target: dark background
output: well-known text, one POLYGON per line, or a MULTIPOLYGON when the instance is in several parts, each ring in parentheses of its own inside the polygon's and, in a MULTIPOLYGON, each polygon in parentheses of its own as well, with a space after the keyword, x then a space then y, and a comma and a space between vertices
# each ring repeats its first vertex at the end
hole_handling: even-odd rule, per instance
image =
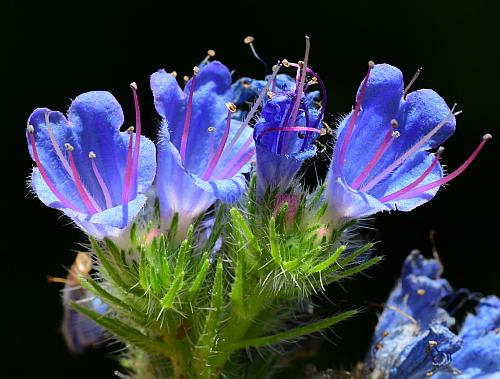
MULTIPOLYGON (((2 109, 3 129, 3 166, 8 175, 1 187, 8 190, 2 209, 9 229, 3 231, 4 280, 2 313, 8 318, 3 325, 3 344, 10 352, 7 361, 13 365, 9 378, 111 378, 115 363, 110 358, 116 346, 75 356, 66 351, 59 329, 62 313, 58 291, 60 286, 46 283, 46 275, 64 276, 84 236, 56 211, 48 208, 30 195, 25 183, 32 165, 25 144, 26 121, 33 108, 45 106, 55 110, 65 111, 74 97, 85 91, 100 89, 111 91, 122 104, 129 125, 133 119, 133 105, 128 83, 135 80, 139 86, 145 134, 154 138, 156 118, 148 85, 148 76, 160 67, 188 75, 210 47, 216 51, 218 59, 242 75, 260 77, 264 71, 241 40, 251 33, 260 55, 271 64, 281 57, 296 61, 302 57, 305 33, 312 38, 310 63, 326 82, 330 101, 326 120, 333 126, 335 118, 351 109, 356 89, 366 70, 366 61, 385 62, 401 67, 408 81, 420 65, 424 70, 414 88, 434 88, 451 104, 457 102, 464 113, 459 117, 457 133, 446 143, 445 162, 451 171, 461 164, 487 131, 495 135, 498 128, 499 13, 494 1, 407 1, 399 3, 330 1, 326 2, 305 2, 300 6, 285 2, 234 2, 230 4, 163 1, 157 5, 144 0, 129 3, 87 2, 52 4, 45 2, 7 2, 2 24, 5 28, 2 59, 8 65, 2 76, 6 107, 2 109)), ((363 278, 329 289, 334 305, 322 300, 320 312, 332 312, 342 307, 365 306, 365 314, 349 321, 327 334, 333 343, 324 343, 322 354, 313 361, 322 368, 334 365, 345 368, 364 356, 378 309, 369 304, 382 302, 394 284, 404 257, 415 247, 430 256, 429 229, 436 229, 438 249, 446 268, 445 275, 455 288, 465 287, 488 294, 500 291, 497 215, 499 210, 497 179, 499 163, 498 140, 494 139, 469 169, 427 204, 408 214, 400 213, 379 215, 375 221, 379 250, 387 259, 363 278)))

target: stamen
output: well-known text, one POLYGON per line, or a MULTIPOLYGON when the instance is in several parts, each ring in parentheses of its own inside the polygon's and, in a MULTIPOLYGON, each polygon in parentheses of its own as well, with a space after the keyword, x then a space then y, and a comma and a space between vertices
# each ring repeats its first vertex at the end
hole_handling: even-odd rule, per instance
POLYGON ((403 188, 391 194, 386 196, 379 199, 380 202, 384 203, 392 201, 397 199, 419 185, 432 171, 438 163, 440 157, 444 151, 444 147, 439 147, 434 159, 430 166, 425 170, 423 174, 418 177, 415 181, 403 188))
POLYGON ((210 48, 207 52, 207 56, 201 61, 199 66, 201 67, 208 63, 210 59, 211 58, 215 56, 215 51, 211 49, 210 48))
POLYGON ((89 153, 89 158, 91 159, 91 163, 94 174, 99 184, 104 196, 106 205, 106 209, 108 209, 113 207, 111 198, 107 187, 99 171, 95 162, 96 154, 92 151, 90 152, 89 153))
POLYGON ((399 132, 394 130, 398 125, 397 121, 394 118, 391 122, 391 127, 387 133, 381 145, 373 157, 364 169, 354 181, 352 182, 351 187, 354 189, 358 189, 371 172, 374 167, 378 162, 381 157, 387 150, 394 140, 394 139, 399 137, 399 132))
POLYGON ((67 160, 62 152, 52 131, 49 118, 49 111, 45 112, 45 123, 49 137, 53 146, 53 147, 63 166, 70 176, 72 177, 72 174, 70 166, 67 160))
POLYGON ((269 128, 263 131, 258 135, 259 141, 262 137, 262 136, 271 132, 281 131, 288 132, 298 132, 307 131, 316 133, 320 133, 320 129, 317 129, 309 127, 293 126, 295 127, 279 127, 269 128))
POLYGON ((65 143, 65 147, 68 152, 70 168, 71 168, 73 175, 73 179, 76 186, 78 192, 82 200, 90 214, 94 214, 98 212, 98 211, 92 202, 89 195, 85 190, 78 174, 77 168, 73 156, 73 150, 74 150, 73 146, 68 143, 65 143))
POLYGON ((228 109, 228 113, 227 117, 226 126, 220 143, 216 151, 214 156, 211 160, 205 171, 206 172, 202 175, 202 179, 207 180, 210 178, 219 162, 221 156, 228 138, 230 130, 231 119, 232 113, 236 112, 236 106, 232 103, 227 102, 226 105, 228 109))
POLYGON ((127 153, 127 157, 126 164, 122 194, 122 205, 128 204, 128 185, 130 182, 132 161, 133 149, 133 135, 134 127, 132 126, 127 129, 127 133, 129 134, 129 141, 127 153))
POLYGON ((422 70, 422 67, 420 67, 416 72, 404 90, 403 95, 404 98, 412 86, 419 76, 422 70))
POLYGON ((308 36, 305 36, 305 45, 306 43, 304 59, 301 69, 301 73, 300 80, 296 89, 296 97, 290 121, 291 127, 295 124, 298 113, 303 90, 305 82, 310 46, 310 40, 308 36))
POLYGON ((452 180, 462 173, 474 160, 487 142, 492 139, 492 134, 485 134, 482 139, 481 143, 479 144, 471 155, 460 167, 450 174, 440 179, 433 182, 420 187, 418 187, 400 197, 400 199, 404 199, 411 198, 415 197, 436 187, 443 185, 452 180))
POLYGON ((264 65, 265 71, 265 76, 268 72, 268 68, 267 64, 257 53, 253 44, 254 38, 253 36, 246 36, 248 37, 244 38, 244 43, 249 45, 253 55, 258 60, 264 65))
POLYGON ((183 132, 181 140, 180 152, 181 160, 184 164, 185 161, 186 149, 189 132, 190 121, 192 108, 192 104, 195 85, 195 81, 196 77, 199 72, 199 67, 194 67, 193 71, 193 75, 190 88, 186 113, 183 132))
POLYGON ((223 161, 226 156, 231 150, 240 137, 243 132, 253 118, 258 109, 267 93, 269 86, 274 80, 278 72, 281 67, 281 63, 276 65, 276 66, 270 78, 260 93, 259 96, 249 112, 248 113, 245 119, 225 149, 220 159, 223 161))
POLYGON ((175 79, 177 77, 177 73, 175 70, 171 72, 170 75, 172 75, 175 79))
POLYGON ((251 147, 253 140, 253 135, 250 135, 245 142, 238 152, 233 156, 231 162, 234 162, 233 166, 226 165, 223 171, 215 177, 223 179, 232 177, 234 175, 233 173, 237 172, 242 167, 252 158, 255 153, 255 149, 247 150, 251 147), (252 154, 249 153, 252 152, 252 154))
POLYGON ((358 97, 357 96, 355 108, 352 115, 341 147, 341 151, 339 157, 339 165, 341 169, 344 164, 345 157, 352 133, 360 110, 361 104, 367 85, 368 80, 372 69, 375 65, 373 61, 368 61, 368 70, 362 85, 361 90, 358 97))
POLYGON ((453 115, 456 104, 454 104, 447 116, 435 127, 430 131, 420 140, 411 148, 407 151, 367 184, 359 190, 363 192, 366 192, 373 188, 377 184, 387 176, 404 161, 413 154, 422 146, 448 122, 453 115))
POLYGON ((32 125, 28 125, 27 130, 28 131, 32 149, 34 159, 42 178, 47 185, 51 191, 64 206, 77 212, 83 212, 79 208, 74 205, 64 196, 60 193, 52 182, 49 178, 40 160, 36 146, 34 134, 34 128, 32 125))
POLYGON ((131 163, 130 170, 131 170, 128 182, 124 182, 124 197, 126 202, 130 201, 131 197, 135 194, 131 191, 137 191, 137 179, 138 163, 140 150, 141 128, 141 122, 140 111, 137 92, 137 86, 135 82, 132 82, 130 85, 133 94, 135 113, 136 121, 136 125, 135 144, 131 163))

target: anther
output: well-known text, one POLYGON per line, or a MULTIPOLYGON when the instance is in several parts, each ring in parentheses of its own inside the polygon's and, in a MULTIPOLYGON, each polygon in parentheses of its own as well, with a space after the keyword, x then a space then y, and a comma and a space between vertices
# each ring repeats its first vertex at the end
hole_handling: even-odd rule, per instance
POLYGON ((308 86, 314 85, 319 83, 318 82, 317 78, 313 76, 311 80, 308 82, 308 86))
POLYGON ((297 62, 301 69, 304 67, 304 61, 301 60, 297 62))
POLYGON ((375 65, 374 61, 370 60, 368 63, 368 66, 371 68, 373 68, 375 65))
POLYGON ((198 75, 200 70, 198 66, 194 66, 193 71, 193 75, 198 75))
POLYGON ((287 59, 283 59, 281 63, 282 63, 283 66, 288 68, 289 66, 290 68, 290 63, 287 59))
POLYGON ((429 371, 426 373, 426 377, 432 377, 434 373, 432 372, 434 371, 429 371))
POLYGON ((422 288, 421 288, 417 290, 417 294, 421 296, 425 295, 426 294, 426 290, 422 288))
POLYGON ((383 348, 383 344, 379 342, 379 343, 376 344, 375 347, 376 350, 379 350, 383 348))
POLYGON ((33 134, 34 132, 34 127, 33 125, 29 125, 28 124, 27 129, 30 134, 33 134))
POLYGON ((382 335, 382 338, 384 338, 388 336, 389 334, 390 333, 386 330, 385 330, 382 335))
POLYGON ((245 44, 249 45, 253 55, 258 60, 264 65, 265 70, 265 74, 267 74, 268 70, 267 64, 257 53, 253 44, 254 40, 254 37, 252 36, 248 36, 243 39, 245 44))
POLYGON ((96 158, 96 154, 92 151, 90 151, 88 155, 90 159, 94 159, 96 158))
POLYGON ((245 44, 249 44, 253 43, 254 39, 254 37, 250 36, 248 36, 244 38, 244 42, 245 44))
POLYGON ((130 84, 130 88, 133 90, 137 91, 137 87, 138 89, 136 82, 131 82, 130 84))
POLYGON ((127 128, 126 132, 129 134, 132 134, 133 133, 135 128, 133 126, 129 126, 131 127, 127 128))
POLYGON ((485 134, 482 138, 483 141, 487 141, 492 139, 492 135, 488 133, 489 134, 485 134))
POLYGON ((175 79, 177 77, 177 73, 175 70, 171 72, 170 75, 172 75, 175 79))
POLYGON ((401 133, 398 131, 393 131, 391 135, 394 139, 396 139, 400 137, 401 133))
POLYGON ((438 342, 434 340, 429 340, 428 343, 430 347, 436 347, 438 344, 438 342))
POLYGON ((237 109, 235 104, 230 102, 228 102, 227 101, 226 106, 231 113, 235 113, 237 109))
POLYGON ((215 52, 213 49, 209 49, 207 52, 207 55, 210 57, 214 57, 216 53, 215 52))
POLYGON ((188 77, 190 76, 185 75, 184 74, 183 79, 184 84, 187 84, 190 78, 188 77))
POLYGON ((249 84, 246 80, 242 79, 241 82, 243 87, 246 89, 250 88, 250 82, 249 84))
POLYGON ((73 151, 74 149, 74 147, 70 144, 69 143, 65 143, 64 145, 67 151, 73 151))
POLYGON ((440 156, 442 155, 445 149, 443 146, 440 146, 437 151, 436 154, 440 156))
POLYGON ((274 95, 275 94, 271 91, 267 91, 266 94, 269 99, 272 99, 274 95))
POLYGON ((398 121, 394 119, 392 119, 390 123, 392 128, 396 129, 398 126, 398 121))
POLYGON ((207 131, 211 133, 215 132, 216 130, 217 129, 213 126, 211 126, 207 128, 207 131))

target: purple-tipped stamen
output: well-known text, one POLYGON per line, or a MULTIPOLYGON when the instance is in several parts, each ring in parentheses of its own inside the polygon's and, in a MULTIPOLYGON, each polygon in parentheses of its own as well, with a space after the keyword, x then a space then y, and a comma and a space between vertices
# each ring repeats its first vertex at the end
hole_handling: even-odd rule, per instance
POLYGON ((452 108, 446 117, 437 125, 423 137, 411 148, 402 155, 368 183, 361 188, 359 191, 366 192, 373 188, 377 184, 391 173, 401 164, 408 158, 416 152, 442 128, 449 120, 453 116, 453 112, 457 104, 454 104, 452 108))
POLYGON ((180 154, 182 162, 185 162, 186 149, 188 140, 190 123, 192 107, 193 97, 195 85, 196 77, 199 71, 199 67, 194 67, 194 73, 191 82, 190 91, 189 91, 187 108, 186 113, 183 131, 181 139, 180 154))
POLYGON ((403 188, 391 194, 386 196, 379 199, 380 202, 385 203, 396 200, 416 187, 429 175, 438 163, 439 159, 443 152, 445 148, 440 147, 437 152, 435 157, 430 165, 415 181, 403 188))
POLYGON ((352 183, 350 186, 354 189, 358 189, 368 176, 371 172, 382 156, 387 150, 391 145, 395 138, 399 137, 399 133, 393 130, 398 126, 397 120, 392 120, 390 129, 387 133, 382 143, 377 151, 373 157, 364 169, 352 183))
POLYGON ((91 159, 91 161, 92 169, 96 178, 98 182, 105 199, 106 209, 112 208, 113 206, 110 194, 108 189, 99 171, 95 162, 96 155, 92 150, 89 154, 89 159, 91 159))
POLYGON ((361 104, 367 85, 368 80, 372 69, 375 65, 373 61, 368 61, 368 70, 366 74, 359 94, 356 100, 355 108, 352 115, 342 144, 338 163, 340 168, 342 168, 344 164, 345 157, 352 133, 360 110, 361 104))
POLYGON ((73 156, 73 150, 74 150, 73 146, 66 142, 65 146, 68 153, 70 167, 72 171, 74 183, 75 183, 77 190, 81 198, 87 209, 90 214, 94 214, 99 212, 102 210, 94 206, 93 201, 91 201, 91 196, 87 193, 79 176, 78 172, 73 156))
POLYGON ((39 158, 34 135, 34 127, 29 124, 27 128, 31 144, 34 159, 38 169, 44 181, 52 192, 57 198, 64 206, 77 212, 81 212, 81 210, 70 202, 65 196, 60 193, 52 182, 49 178, 39 158))
POLYGON ((202 176, 202 179, 209 180, 215 169, 216 168, 222 154, 229 135, 231 124, 231 119, 232 113, 236 112, 236 106, 231 103, 227 103, 226 105, 228 109, 228 114, 226 123, 226 127, 223 134, 221 141, 213 157, 210 161, 205 172, 202 176))
POLYGON ((486 143, 492 138, 491 134, 484 135, 480 144, 476 148, 469 158, 458 168, 450 174, 435 181, 414 189, 404 194, 399 196, 399 200, 403 199, 412 198, 417 196, 423 193, 445 184, 452 180, 461 174, 475 159, 486 143))

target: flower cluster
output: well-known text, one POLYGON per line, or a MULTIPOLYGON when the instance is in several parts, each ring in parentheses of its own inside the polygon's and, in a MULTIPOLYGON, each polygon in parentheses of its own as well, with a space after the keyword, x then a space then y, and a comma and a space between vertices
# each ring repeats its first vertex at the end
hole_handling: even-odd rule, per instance
POLYGON ((457 335, 451 331, 455 324, 455 319, 440 305, 455 296, 459 295, 459 291, 454 291, 447 281, 441 277, 443 268, 437 259, 426 259, 419 253, 415 251, 408 256, 403 266, 401 279, 388 298, 376 328, 371 348, 367 358, 367 365, 372 371, 372 378, 386 379, 431 377, 441 379, 464 379, 494 377, 487 374, 500 375, 500 300, 495 296, 484 297, 480 300, 475 313, 467 316, 457 335))

